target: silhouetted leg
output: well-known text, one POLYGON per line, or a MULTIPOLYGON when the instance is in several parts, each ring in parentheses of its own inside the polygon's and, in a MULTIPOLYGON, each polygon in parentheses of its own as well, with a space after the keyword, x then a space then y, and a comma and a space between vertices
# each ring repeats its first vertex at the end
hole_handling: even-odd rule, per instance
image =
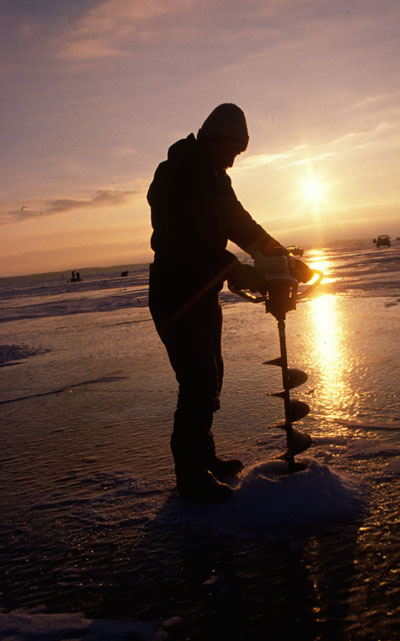
POLYGON ((199 469, 207 468, 209 461, 215 457, 215 446, 211 429, 214 411, 219 407, 219 394, 222 385, 223 363, 221 353, 221 310, 216 300, 214 305, 196 306, 195 313, 186 315, 176 326, 177 331, 170 332, 164 341, 179 384, 178 402, 174 418, 174 428, 171 440, 171 446, 174 457, 177 473, 192 473, 199 469))

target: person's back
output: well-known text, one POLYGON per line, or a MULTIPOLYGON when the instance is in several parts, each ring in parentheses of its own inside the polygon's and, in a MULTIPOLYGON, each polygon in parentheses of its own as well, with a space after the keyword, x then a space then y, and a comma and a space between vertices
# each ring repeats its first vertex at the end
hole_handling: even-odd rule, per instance
POLYGON ((151 207, 153 231, 151 245, 154 252, 154 266, 165 279, 180 280, 180 288, 188 288, 192 291, 209 283, 212 276, 224 267, 226 239, 218 228, 218 220, 213 214, 213 202, 217 196, 218 182, 207 162, 195 137, 191 135, 170 147, 167 160, 159 165, 148 193, 148 200, 151 207))

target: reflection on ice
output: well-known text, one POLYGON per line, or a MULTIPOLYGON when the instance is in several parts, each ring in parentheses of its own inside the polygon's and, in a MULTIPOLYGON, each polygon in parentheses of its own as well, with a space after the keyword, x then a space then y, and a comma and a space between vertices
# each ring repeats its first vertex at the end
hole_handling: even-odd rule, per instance
POLYGON ((349 365, 352 361, 351 354, 347 353, 347 348, 343 333, 342 323, 337 311, 338 303, 337 296, 326 294, 315 299, 310 302, 310 309, 314 331, 314 339, 313 343, 314 357, 318 362, 317 366, 323 383, 323 388, 319 390, 318 395, 327 412, 332 411, 336 408, 351 404, 353 392, 346 379, 345 374, 349 369, 349 365))
MULTIPOLYGON (((334 265, 333 261, 328 258, 323 250, 309 250, 307 253, 307 264, 313 269, 323 272, 324 276, 324 283, 333 269, 334 265)), ((337 279, 329 279, 330 281, 337 279)))

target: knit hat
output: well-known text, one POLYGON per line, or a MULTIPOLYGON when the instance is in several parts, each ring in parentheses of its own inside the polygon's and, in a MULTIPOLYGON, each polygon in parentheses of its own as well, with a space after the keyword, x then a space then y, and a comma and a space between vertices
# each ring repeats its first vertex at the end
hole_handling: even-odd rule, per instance
POLYGON ((231 103, 225 103, 216 107, 207 118, 198 132, 197 137, 200 140, 213 139, 224 139, 237 142, 239 151, 244 151, 247 147, 249 139, 245 115, 243 111, 237 106, 231 103))

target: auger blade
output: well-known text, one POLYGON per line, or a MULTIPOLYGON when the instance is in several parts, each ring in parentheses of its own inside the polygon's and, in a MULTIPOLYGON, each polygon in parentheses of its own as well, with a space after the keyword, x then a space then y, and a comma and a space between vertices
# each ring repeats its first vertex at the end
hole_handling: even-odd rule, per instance
POLYGON ((288 443, 288 451, 280 458, 292 457, 308 449, 312 445, 312 440, 310 436, 294 428, 292 428, 290 436, 290 446, 288 443))
POLYGON ((305 403, 301 401, 297 400, 290 400, 289 417, 285 417, 291 422, 294 422, 301 419, 308 415, 310 411, 310 407, 305 403))
MULTIPOLYGON (((287 385, 287 390, 295 388, 305 383, 309 379, 306 373, 300 370, 292 368, 290 368, 286 371, 288 372, 287 381, 288 387, 287 385)), ((277 392, 271 392, 267 395, 284 399, 285 395, 285 390, 277 392)))
MULTIPOLYGON (((308 375, 304 371, 294 368, 288 368, 287 373, 289 385, 288 389, 292 389, 301 385, 308 380, 308 375)), ((282 367, 283 363, 281 357, 263 362, 263 364, 277 366, 282 367)))
POLYGON ((312 440, 310 436, 292 427, 290 450, 291 455, 296 455, 304 451, 310 447, 312 443, 312 440))
POLYGON ((263 364, 268 365, 272 365, 282 367, 282 361, 281 357, 280 357, 267 361, 263 362, 263 364))
POLYGON ((280 429, 285 430, 287 429, 287 425, 284 423, 280 423, 276 424, 267 426, 267 429, 280 429))
POLYGON ((288 376, 289 388, 290 389, 300 386, 305 383, 308 379, 308 375, 303 371, 298 369, 292 368, 288 368, 287 372, 288 376))
POLYGON ((272 393, 267 393, 268 396, 272 396, 282 398, 282 400, 285 396, 285 391, 281 391, 279 392, 272 393))

